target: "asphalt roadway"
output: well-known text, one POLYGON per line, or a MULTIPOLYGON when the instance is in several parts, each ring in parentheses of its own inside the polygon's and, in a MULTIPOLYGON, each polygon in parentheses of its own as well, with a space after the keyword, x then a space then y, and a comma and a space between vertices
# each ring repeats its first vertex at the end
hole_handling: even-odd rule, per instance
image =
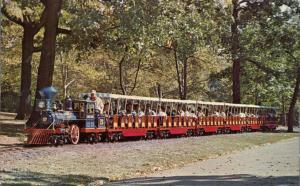
POLYGON ((233 186, 269 186, 276 186, 299 185, 299 160, 300 156, 299 151, 299 137, 278 142, 274 144, 268 144, 227 155, 214 158, 188 165, 182 168, 169 170, 160 172, 141 178, 136 178, 103 184, 108 186, 127 185, 133 186, 140 185, 163 185, 167 186, 180 185, 193 185, 214 186, 218 185, 233 186))

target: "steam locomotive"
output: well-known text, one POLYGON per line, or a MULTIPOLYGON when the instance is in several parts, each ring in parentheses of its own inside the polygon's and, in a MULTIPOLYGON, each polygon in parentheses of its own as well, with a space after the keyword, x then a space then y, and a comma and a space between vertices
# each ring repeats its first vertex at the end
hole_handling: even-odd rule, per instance
POLYGON ((90 101, 80 100, 73 100, 69 98, 66 99, 63 104, 59 102, 54 102, 54 97, 57 91, 54 87, 48 87, 38 91, 43 99, 36 100, 36 106, 35 111, 39 113, 39 117, 38 121, 31 126, 26 128, 25 131, 27 135, 26 144, 61 144, 68 143, 77 144, 80 139, 80 133, 84 133, 86 138, 94 141, 98 140, 102 141, 102 133, 104 133, 106 129, 105 126, 104 117, 100 116, 96 118, 95 111, 95 103, 90 101), (92 135, 96 132, 98 136, 92 135))

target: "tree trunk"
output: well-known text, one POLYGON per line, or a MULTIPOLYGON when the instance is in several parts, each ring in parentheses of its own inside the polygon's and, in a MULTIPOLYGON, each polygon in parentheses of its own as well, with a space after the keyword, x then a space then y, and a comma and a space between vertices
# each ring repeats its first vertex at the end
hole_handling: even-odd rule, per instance
MULTIPOLYGON (((45 6, 46 11, 45 30, 43 39, 42 43, 42 47, 40 60, 40 64, 38 70, 37 84, 36 88, 35 99, 35 104, 37 99, 41 98, 38 92, 38 91, 45 87, 51 86, 52 85, 54 66, 55 57, 56 39, 58 25, 60 10, 61 10, 62 0, 46 0, 42 2, 45 6)), ((30 117, 27 123, 29 127, 30 126, 35 122, 38 116, 38 112, 32 112, 30 117)))
POLYGON ((178 91, 180 99, 184 100, 182 99, 184 99, 183 97, 182 82, 182 78, 179 68, 177 53, 176 49, 174 47, 174 59, 176 67, 177 78, 178 86, 178 91))
POLYGON ((64 60, 63 58, 63 54, 61 52, 60 54, 60 58, 61 68, 60 66, 61 70, 62 86, 63 91, 64 89, 63 98, 66 98, 67 94, 67 90, 66 85, 68 74, 68 69, 67 65, 64 60))
MULTIPOLYGON (((47 16, 45 26, 45 30, 44 37, 42 43, 42 51, 40 60, 40 64, 38 69, 37 88, 37 92, 41 89, 45 87, 50 86, 52 85, 54 66, 55 57, 56 39, 58 24, 59 16, 61 8, 62 0, 46 0, 45 4, 47 11, 47 16)), ((39 97, 38 93, 37 95, 36 93, 37 97, 39 97)))
POLYGON ((238 27, 238 11, 239 13, 238 6, 238 0, 232 0, 233 7, 232 14, 233 22, 231 26, 231 54, 233 62, 232 74, 232 78, 233 84, 232 88, 233 96, 233 100, 232 98, 233 103, 241 103, 240 86, 240 58, 239 54, 240 50, 239 36, 238 27))
MULTIPOLYGON (((17 115, 15 119, 24 119, 29 113, 31 109, 31 94, 30 90, 31 84, 31 63, 33 51, 34 52, 40 51, 35 49, 33 43, 35 34, 39 31, 44 24, 45 18, 45 8, 42 14, 38 23, 34 23, 27 19, 23 20, 14 16, 9 14, 6 7, 9 2, 5 2, 1 8, 1 12, 11 21, 23 27, 22 49, 22 53, 21 76, 21 86, 19 106, 17 115)), ((24 9, 25 2, 22 1, 22 6, 24 9)), ((25 17, 27 16, 22 15, 25 17)))
POLYGON ((294 90, 292 99, 290 104, 288 116, 288 132, 293 132, 293 127, 295 120, 294 114, 295 108, 295 106, 297 102, 298 96, 299 98, 300 81, 300 67, 298 67, 297 73, 297 77, 294 90))
POLYGON ((286 124, 286 113, 285 102, 285 98, 283 94, 282 94, 281 98, 282 96, 282 103, 281 101, 282 107, 282 114, 283 112, 282 116, 282 120, 284 127, 286 124))
POLYGON ((124 84, 123 69, 123 62, 125 61, 125 57, 126 55, 125 53, 119 63, 119 81, 121 90, 123 95, 126 95, 127 93, 126 88, 124 84))
POLYGON ((162 97, 161 85, 158 83, 157 84, 157 95, 160 100, 162 97))
POLYGON ((187 74, 188 68, 187 59, 184 60, 183 73, 183 95, 182 99, 185 100, 187 99, 187 90, 188 92, 187 87, 187 74))
POLYGON ((20 93, 21 93, 20 97, 19 106, 16 118, 14 119, 18 119, 22 120, 27 116, 29 116, 31 109, 31 93, 30 89, 31 85, 31 64, 33 52, 33 42, 35 33, 31 25, 24 25, 24 30, 22 42, 22 53, 21 74, 21 89, 20 93))
POLYGON ((137 85, 137 82, 139 73, 141 66, 142 59, 141 57, 138 61, 137 71, 136 69, 136 71, 134 80, 133 85, 129 94, 130 96, 132 94, 135 89, 137 85))
POLYGON ((241 103, 240 88, 240 61, 238 60, 234 60, 233 65, 232 75, 233 83, 233 89, 232 87, 233 95, 233 103, 239 103, 237 104, 241 103))

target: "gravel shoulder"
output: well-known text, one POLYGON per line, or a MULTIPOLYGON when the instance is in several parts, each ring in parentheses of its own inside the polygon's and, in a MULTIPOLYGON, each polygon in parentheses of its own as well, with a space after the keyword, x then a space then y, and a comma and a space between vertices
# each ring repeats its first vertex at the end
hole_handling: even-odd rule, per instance
POLYGON ((53 184, 72 185, 85 184, 101 180, 120 180, 139 177, 144 177, 156 172, 185 166, 189 163, 198 162, 203 160, 237 152, 246 149, 252 148, 256 149, 259 146, 277 142, 286 139, 297 137, 300 133, 250 133, 223 135, 218 135, 184 138, 176 138, 164 140, 136 141, 132 141, 116 143, 100 143, 92 145, 88 144, 68 145, 57 147, 51 147, 47 146, 32 148, 16 147, 12 143, 13 149, 0 149, 0 184, 27 184, 46 185, 53 184))

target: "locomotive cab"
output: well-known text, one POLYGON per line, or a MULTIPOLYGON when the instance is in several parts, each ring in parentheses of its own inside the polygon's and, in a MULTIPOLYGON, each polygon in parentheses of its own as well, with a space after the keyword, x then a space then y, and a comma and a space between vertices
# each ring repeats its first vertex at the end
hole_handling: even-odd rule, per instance
POLYGON ((83 122, 81 127, 84 128, 105 128, 105 119, 103 116, 96 112, 95 107, 95 103, 91 101, 80 100, 76 100, 74 101, 73 102, 73 109, 74 113, 76 113, 79 120, 83 120, 85 122, 83 122))

